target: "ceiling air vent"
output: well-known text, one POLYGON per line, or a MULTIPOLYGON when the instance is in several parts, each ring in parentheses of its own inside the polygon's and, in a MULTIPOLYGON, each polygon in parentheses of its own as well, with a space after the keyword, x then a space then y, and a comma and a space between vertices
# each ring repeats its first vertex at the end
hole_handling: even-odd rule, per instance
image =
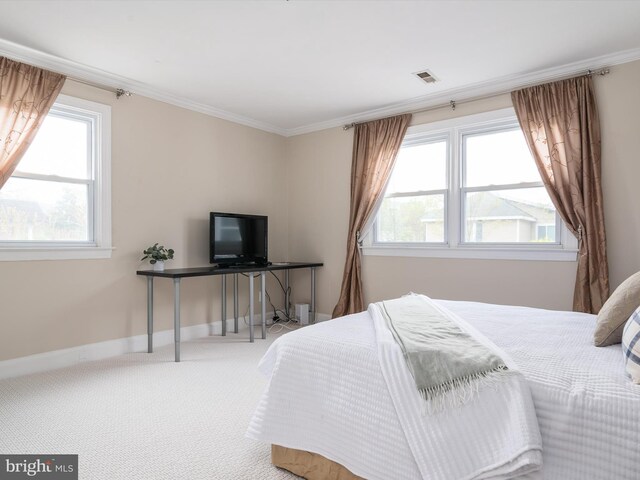
POLYGON ((426 71, 418 72, 414 73, 417 77, 426 83, 430 84, 436 82, 437 80, 431 73, 425 70, 426 71))

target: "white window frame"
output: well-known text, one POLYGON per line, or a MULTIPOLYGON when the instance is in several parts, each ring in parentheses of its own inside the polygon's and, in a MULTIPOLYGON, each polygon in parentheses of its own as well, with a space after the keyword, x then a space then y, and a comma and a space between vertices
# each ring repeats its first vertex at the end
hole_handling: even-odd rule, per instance
MULTIPOLYGON (((401 197, 406 196, 416 196, 443 195, 444 199, 443 203, 444 221, 444 237, 443 242, 428 242, 428 245, 437 246, 446 246, 448 243, 448 231, 449 219, 448 215, 449 205, 449 195, 450 162, 447 161, 445 170, 446 180, 444 189, 435 189, 413 192, 404 192, 391 195, 387 198, 401 197)), ((428 132, 425 134, 415 135, 410 138, 405 137, 403 141, 402 147, 421 145, 445 141, 446 143, 446 151, 445 155, 449 158, 451 154, 451 139, 450 132, 428 132)), ((377 242, 378 230, 378 223, 374 222, 372 228, 372 243, 376 245, 396 246, 412 246, 421 247, 425 242, 377 242)), ((379 204, 378 211, 382 204, 379 204)))
POLYGON ((402 146, 419 144, 429 140, 449 136, 447 174, 448 190, 445 201, 445 243, 421 243, 377 242, 376 238, 377 226, 375 220, 369 233, 364 238, 361 246, 363 255, 451 258, 557 261, 577 261, 578 241, 556 213, 556 224, 557 242, 540 244, 530 243, 481 243, 464 241, 464 192, 471 191, 495 190, 542 186, 542 182, 482 187, 463 187, 462 164, 463 135, 503 129, 507 126, 517 125, 517 118, 513 108, 504 109, 437 122, 409 127, 402 146))
POLYGON ((110 258, 112 253, 111 220, 111 106, 66 95, 60 94, 49 112, 63 117, 79 119, 91 124, 92 136, 88 146, 92 165, 90 178, 86 180, 73 179, 54 175, 44 175, 21 172, 18 167, 12 176, 22 178, 70 183, 85 184, 89 188, 88 207, 90 212, 89 219, 90 240, 85 242, 9 241, 0 241, 0 261, 47 260, 82 259, 99 259, 110 258))

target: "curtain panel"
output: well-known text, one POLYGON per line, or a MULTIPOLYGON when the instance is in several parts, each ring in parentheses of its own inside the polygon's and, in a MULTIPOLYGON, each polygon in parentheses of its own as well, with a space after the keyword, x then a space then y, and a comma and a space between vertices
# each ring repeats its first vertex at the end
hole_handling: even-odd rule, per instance
POLYGON ((351 178, 351 194, 349 227, 347 239, 347 252, 339 300, 333 311, 333 318, 365 310, 362 287, 361 262, 359 244, 360 235, 368 220, 374 212, 376 204, 384 192, 411 118, 411 113, 356 125, 354 133, 351 178))
POLYGON ((579 257, 573 303, 573 310, 590 313, 597 313, 609 296, 609 282, 601 180, 601 141, 599 121, 591 76, 583 76, 514 91, 511 95, 518 119, 547 191, 559 214, 569 229, 579 239, 579 257))
POLYGON ((66 76, 8 59, 0 56, 0 190, 10 177, 32 141, 63 86, 66 76))

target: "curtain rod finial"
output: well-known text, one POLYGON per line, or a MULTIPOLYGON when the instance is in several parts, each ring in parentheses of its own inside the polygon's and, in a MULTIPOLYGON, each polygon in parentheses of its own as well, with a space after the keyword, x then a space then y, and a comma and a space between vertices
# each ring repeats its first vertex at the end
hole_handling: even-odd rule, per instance
POLYGON ((587 75, 590 76, 595 75, 604 76, 610 73, 610 69, 605 67, 599 70, 590 70, 592 69, 587 70, 587 75))
POLYGON ((130 91, 125 90, 121 88, 117 88, 115 92, 117 100, 118 99, 120 99, 120 97, 125 96, 129 97, 133 95, 132 94, 130 91))

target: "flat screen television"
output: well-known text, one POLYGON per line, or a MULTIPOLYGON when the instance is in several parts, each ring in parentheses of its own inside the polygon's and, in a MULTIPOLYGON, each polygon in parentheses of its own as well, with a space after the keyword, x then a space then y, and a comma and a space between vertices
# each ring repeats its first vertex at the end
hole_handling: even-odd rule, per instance
POLYGON ((250 265, 267 265, 268 239, 268 216, 227 213, 210 212, 210 263, 224 267, 250 265))

